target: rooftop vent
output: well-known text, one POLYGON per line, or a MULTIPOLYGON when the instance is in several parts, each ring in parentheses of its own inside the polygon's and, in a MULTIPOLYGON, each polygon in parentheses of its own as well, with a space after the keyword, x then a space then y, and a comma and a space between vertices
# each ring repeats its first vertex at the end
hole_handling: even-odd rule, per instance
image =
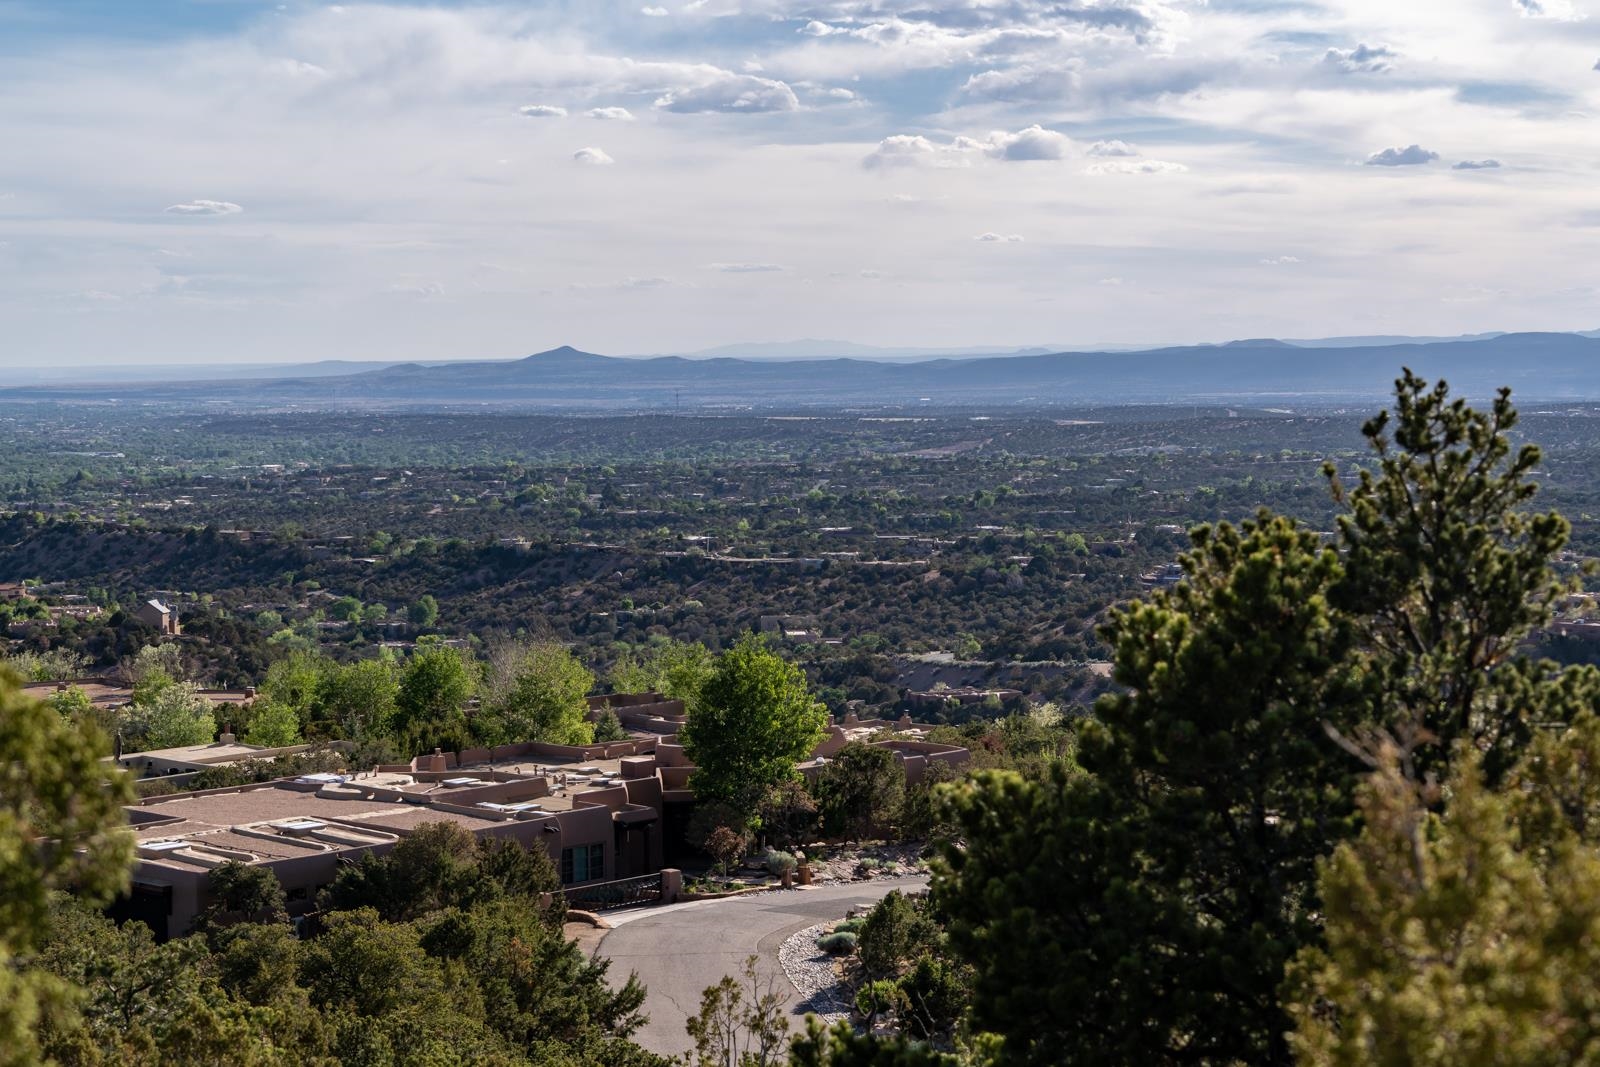
POLYGON ((454 788, 471 786, 483 784, 481 779, 474 777, 457 777, 453 778, 443 779, 441 784, 449 788, 454 788))
POLYGON ((138 847, 140 851, 158 853, 171 851, 185 847, 187 842, 180 840, 160 840, 141 843, 138 847))
POLYGON ((510 814, 532 811, 543 811, 543 805, 537 802, 523 801, 511 803, 481 802, 475 806, 483 809, 510 814))
POLYGON ((317 831, 325 828, 326 824, 318 820, 306 818, 285 820, 274 824, 275 828, 282 834, 293 837, 309 836, 317 831))
POLYGON ((301 776, 295 779, 297 784, 316 785, 332 785, 343 784, 348 780, 347 776, 326 772, 318 772, 301 776))

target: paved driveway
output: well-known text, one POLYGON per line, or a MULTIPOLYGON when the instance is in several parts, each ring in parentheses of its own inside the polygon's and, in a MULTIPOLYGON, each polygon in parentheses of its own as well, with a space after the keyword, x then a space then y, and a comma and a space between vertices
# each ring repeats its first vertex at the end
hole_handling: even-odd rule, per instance
POLYGON ((660 1054, 677 1054, 693 1050, 683 1022, 699 1010, 701 991, 728 974, 738 974, 747 956, 758 954, 762 974, 776 976, 795 1016, 794 1033, 805 1012, 776 959, 778 947, 794 932, 843 915, 850 909, 874 903, 893 889, 921 889, 927 879, 913 877, 804 888, 610 913, 605 917, 616 926, 600 942, 599 953, 613 960, 609 976, 618 985, 635 971, 649 989, 645 1009, 651 1020, 634 1038, 643 1046, 660 1054))

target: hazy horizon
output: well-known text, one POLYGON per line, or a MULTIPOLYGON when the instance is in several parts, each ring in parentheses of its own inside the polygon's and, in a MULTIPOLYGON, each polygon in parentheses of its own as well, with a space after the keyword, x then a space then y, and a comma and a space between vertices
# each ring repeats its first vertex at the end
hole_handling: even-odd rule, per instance
MULTIPOLYGON (((290 356, 243 361, 227 365, 241 369, 266 369, 328 365, 380 368, 403 363, 434 365, 485 362, 513 362, 565 349, 616 359, 641 360, 676 358, 695 360, 730 358, 752 362, 789 362, 851 359, 863 361, 904 363, 956 358, 1004 357, 1040 354, 1128 354, 1174 348, 1221 348, 1247 341, 1277 341, 1292 347, 1318 347, 1322 341, 1332 348, 1374 347, 1389 344, 1428 344, 1460 340, 1476 340, 1510 331, 1486 331, 1481 335, 1350 335, 1326 338, 1230 338, 1219 340, 1157 342, 1142 344, 1041 344, 1010 346, 867 345, 843 339, 811 338, 726 344, 686 352, 601 352, 583 345, 561 344, 513 355, 399 359, 378 357, 306 359, 290 356)), ((166 361, 83 363, 64 368, 41 364, 0 364, 0 382, 6 381, 5 371, 26 372, 28 380, 41 380, 44 374, 70 375, 82 371, 183 371, 217 366, 214 361, 195 359, 166 361)))
POLYGON ((494 3, 0 1, 0 134, 13 149, 0 168, 0 362, 10 367, 514 358, 564 343, 616 355, 688 352, 764 337, 848 338, 855 344, 940 348, 1212 343, 1241 338, 1593 329, 1600 321, 1592 238, 1600 219, 1592 178, 1600 159, 1600 9, 1586 0, 1477 0, 1388 6, 1364 0, 1103 0, 1068 6, 1043 0, 697 0, 494 3))

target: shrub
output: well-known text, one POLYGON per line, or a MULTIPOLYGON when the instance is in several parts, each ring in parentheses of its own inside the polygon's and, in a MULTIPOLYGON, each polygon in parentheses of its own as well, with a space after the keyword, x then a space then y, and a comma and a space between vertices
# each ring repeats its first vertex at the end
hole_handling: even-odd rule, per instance
POLYGON ((745 836, 726 826, 719 826, 710 833, 705 842, 705 848, 715 862, 718 870, 724 874, 728 873, 744 854, 746 843, 745 836))
POLYGON ((839 933, 851 933, 859 936, 866 921, 865 917, 854 917, 841 922, 834 928, 834 932, 839 933))
POLYGON ((819 938, 816 943, 819 948, 830 955, 837 956, 844 956, 852 954, 856 950, 857 940, 857 934, 848 932, 836 932, 819 938))
POLYGON ((907 1005, 905 1019, 909 1032, 915 1037, 929 1039, 950 1032, 959 1020, 970 998, 970 971, 957 964, 930 956, 921 956, 907 975, 897 983, 907 1005))
POLYGON ((855 1000, 855 1008, 858 1014, 870 1020, 875 1020, 878 1016, 905 1013, 909 1008, 909 1001, 906 994, 897 982, 890 980, 877 980, 865 984, 858 990, 855 1000))
POLYGON ((899 974, 904 966, 938 944, 939 931, 935 923, 924 914, 918 902, 896 890, 884 897, 863 920, 859 933, 861 959, 867 974, 873 977, 892 978, 899 974))
POLYGON ((796 857, 790 853, 775 849, 768 849, 764 858, 764 864, 769 873, 774 876, 779 877, 794 870, 798 865, 796 857))

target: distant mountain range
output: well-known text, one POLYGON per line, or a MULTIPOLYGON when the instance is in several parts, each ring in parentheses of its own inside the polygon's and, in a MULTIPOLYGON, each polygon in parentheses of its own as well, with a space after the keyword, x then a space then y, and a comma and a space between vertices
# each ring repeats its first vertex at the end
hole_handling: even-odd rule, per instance
POLYGON ((485 406, 572 410, 702 410, 708 408, 874 407, 1037 405, 1210 402, 1328 404, 1382 397, 1403 365, 1429 377, 1445 377, 1461 392, 1480 397, 1505 384, 1529 400, 1600 400, 1600 331, 1589 333, 1517 333, 1365 344, 1352 337, 1301 343, 1270 339, 1142 350, 947 356, 908 362, 836 357, 806 360, 793 345, 774 358, 609 357, 562 347, 517 360, 387 364, 363 370, 361 364, 312 364, 250 379, 143 381, 30 385, 0 389, 0 399, 93 400, 114 397, 131 402, 225 403, 246 407, 428 407, 485 406))

